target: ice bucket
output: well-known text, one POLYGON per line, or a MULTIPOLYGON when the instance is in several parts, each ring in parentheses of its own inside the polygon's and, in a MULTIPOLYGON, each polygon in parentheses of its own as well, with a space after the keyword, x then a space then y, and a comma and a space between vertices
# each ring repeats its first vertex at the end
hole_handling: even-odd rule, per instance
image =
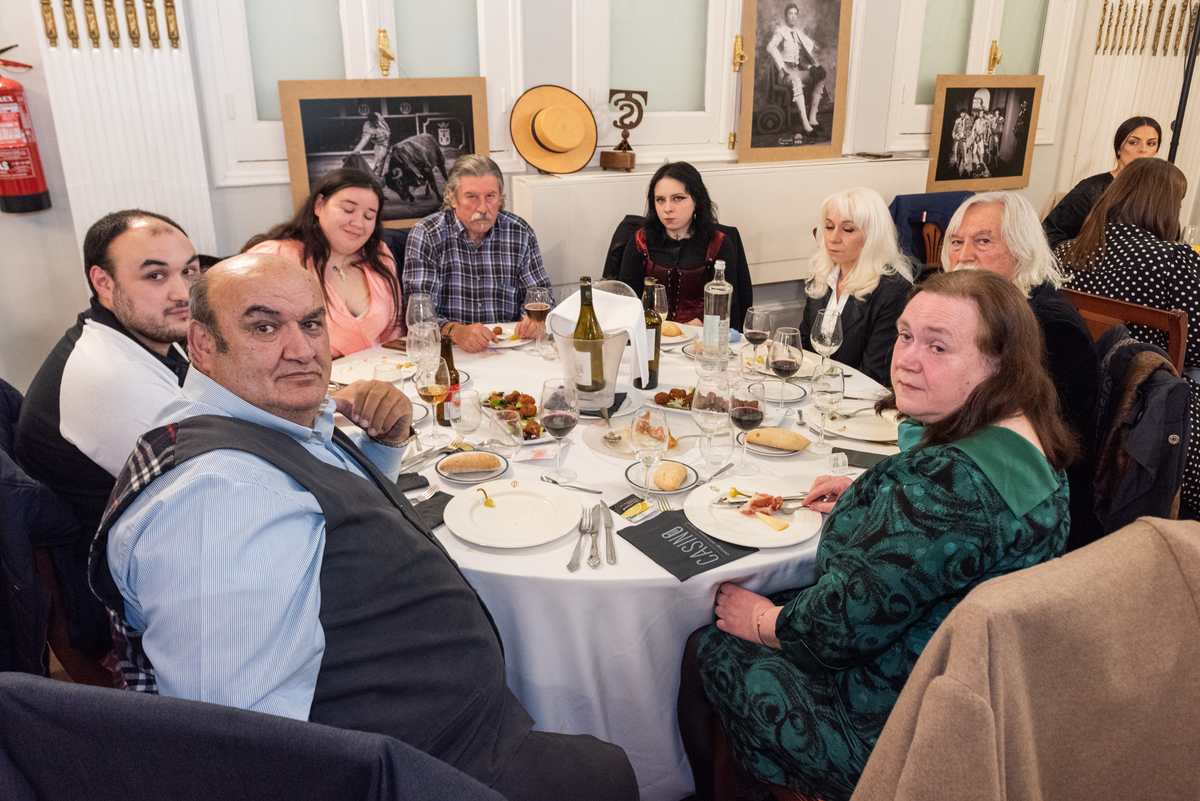
MULTIPOLYGON (((616 389, 618 371, 628 338, 627 331, 604 334, 603 354, 604 374, 605 380, 603 388, 597 392, 578 391, 580 410, 596 411, 612 406, 616 389)), ((576 340, 571 337, 556 334, 555 339, 563 368, 563 379, 574 381, 576 373, 576 340)))

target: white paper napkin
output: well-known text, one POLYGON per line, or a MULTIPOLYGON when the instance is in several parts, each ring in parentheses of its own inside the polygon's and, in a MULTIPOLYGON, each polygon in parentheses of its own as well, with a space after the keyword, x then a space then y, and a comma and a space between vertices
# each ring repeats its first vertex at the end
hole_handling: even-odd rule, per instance
MULTIPOLYGON (((631 355, 643 385, 649 381, 648 361, 651 354, 648 350, 644 312, 641 300, 634 298, 593 289, 593 308, 602 331, 607 334, 623 330, 628 333, 631 344, 631 355)), ((549 330, 557 336, 573 336, 578 319, 581 302, 580 294, 578 290, 550 312, 547 319, 549 330)))

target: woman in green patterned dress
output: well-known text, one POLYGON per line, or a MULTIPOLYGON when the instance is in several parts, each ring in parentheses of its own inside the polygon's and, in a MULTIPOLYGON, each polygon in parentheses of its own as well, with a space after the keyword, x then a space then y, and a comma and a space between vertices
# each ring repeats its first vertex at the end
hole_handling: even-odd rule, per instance
POLYGON ((1027 301, 1009 281, 980 270, 937 275, 916 288, 898 323, 899 336, 891 366, 893 393, 876 405, 907 416, 900 429, 900 451, 855 480, 822 476, 807 495, 810 508, 829 513, 816 555, 815 585, 766 598, 729 583, 720 586, 716 601, 717 623, 693 634, 685 653, 680 693, 680 727, 696 780, 697 798, 712 797, 712 715, 722 725, 737 761, 750 776, 834 801, 849 798, 895 701, 925 644, 956 603, 982 581, 1051 559, 1063 552, 1069 526, 1067 485, 1063 469, 1072 459, 1076 444, 1060 417, 1055 389, 1043 366, 1043 340, 1027 301))

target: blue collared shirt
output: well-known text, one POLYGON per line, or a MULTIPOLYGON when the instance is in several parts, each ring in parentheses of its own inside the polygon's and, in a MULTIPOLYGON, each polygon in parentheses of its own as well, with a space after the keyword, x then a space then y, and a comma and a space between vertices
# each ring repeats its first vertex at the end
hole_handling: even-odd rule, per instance
POLYGON ((430 294, 440 322, 481 323, 487 324, 521 320, 525 290, 532 286, 550 287, 533 228, 521 218, 506 211, 499 211, 496 222, 477 246, 452 209, 425 218, 412 228, 406 244, 402 283, 404 298, 416 293, 430 294))
MULTIPOLYGON (((160 693, 307 720, 324 649, 324 634, 318 618, 321 600, 319 579, 325 540, 325 520, 316 499, 286 474, 257 457, 240 451, 218 450, 196 457, 153 481, 111 529, 107 555, 109 568, 126 603, 127 622, 144 633, 143 647, 155 668, 160 693)), ((334 403, 327 396, 311 428, 292 423, 253 406, 193 368, 178 397, 161 412, 156 426, 205 414, 241 418, 289 435, 317 459, 367 477, 351 456, 332 442, 334 403)), ((395 479, 403 450, 376 444, 358 431, 356 442, 382 472, 395 479)))

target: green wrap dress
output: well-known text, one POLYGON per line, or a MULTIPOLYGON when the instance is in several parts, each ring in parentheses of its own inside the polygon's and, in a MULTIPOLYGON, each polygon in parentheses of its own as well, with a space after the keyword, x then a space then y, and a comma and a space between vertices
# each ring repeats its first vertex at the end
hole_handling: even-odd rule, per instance
POLYGON ((1031 566, 1063 554, 1069 528, 1068 487, 1063 471, 1055 471, 1031 442, 1010 430, 993 426, 953 444, 920 448, 921 425, 908 420, 900 428, 900 453, 881 462, 847 488, 828 518, 816 556, 815 585, 779 594, 772 599, 784 606, 775 628, 782 650, 773 649, 709 628, 703 635, 698 655, 704 688, 741 766, 754 778, 817 795, 828 801, 849 798, 899 693, 926 643, 949 612, 971 589, 987 579, 1031 566))

